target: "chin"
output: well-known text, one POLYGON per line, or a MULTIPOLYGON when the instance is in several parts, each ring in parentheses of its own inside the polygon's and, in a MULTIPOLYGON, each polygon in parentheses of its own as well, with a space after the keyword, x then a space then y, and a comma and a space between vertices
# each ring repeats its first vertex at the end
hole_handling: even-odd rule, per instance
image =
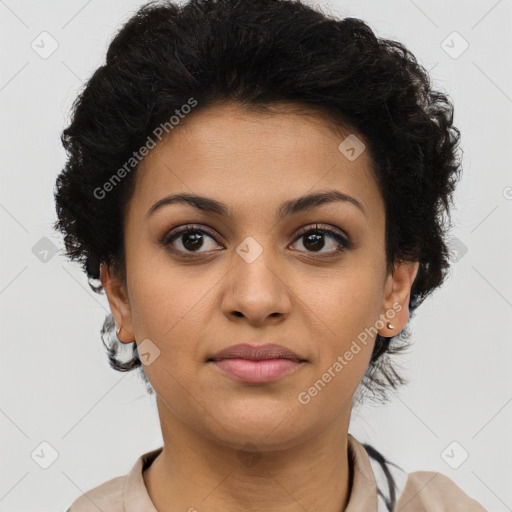
POLYGON ((242 411, 234 411, 230 415, 225 409, 221 415, 214 414, 219 421, 209 425, 214 428, 208 432, 208 436, 218 442, 229 446, 235 449, 242 449, 250 451, 268 451, 285 449, 296 445, 307 438, 307 426, 298 421, 298 416, 281 404, 279 408, 273 407, 264 411, 260 406, 253 409, 246 409, 242 411), (253 447, 244 448, 245 445, 253 445, 253 447))

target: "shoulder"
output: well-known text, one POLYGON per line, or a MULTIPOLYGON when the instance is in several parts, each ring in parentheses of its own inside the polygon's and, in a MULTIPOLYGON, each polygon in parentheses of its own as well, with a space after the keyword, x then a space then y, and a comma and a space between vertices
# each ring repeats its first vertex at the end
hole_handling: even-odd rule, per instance
POLYGON ((362 444, 368 454, 377 487, 378 498, 378 512, 487 512, 485 508, 469 496, 448 477, 442 473, 430 471, 417 471, 408 473, 399 466, 388 460, 377 450, 370 445, 362 444))
POLYGON ((154 510, 144 482, 143 472, 164 449, 161 447, 145 453, 138 457, 131 469, 126 475, 115 477, 95 487, 78 497, 65 512, 125 512, 126 506, 128 502, 131 510, 154 510))
POLYGON ((99 509, 103 512, 124 512, 124 502, 123 495, 126 476, 118 476, 88 491, 77 498, 65 512, 98 512, 99 509))
POLYGON ((405 486, 397 504, 396 511, 405 512, 486 512, 486 509, 460 489, 450 478, 438 472, 424 471, 417 471, 408 474, 405 486))

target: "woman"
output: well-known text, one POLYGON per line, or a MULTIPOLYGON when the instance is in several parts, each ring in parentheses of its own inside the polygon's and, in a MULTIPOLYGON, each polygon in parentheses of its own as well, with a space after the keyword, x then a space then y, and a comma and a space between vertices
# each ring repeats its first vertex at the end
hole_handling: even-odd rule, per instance
POLYGON ((444 217, 461 170, 456 151, 460 134, 452 124, 453 108, 447 96, 432 89, 428 75, 402 43, 380 39, 359 19, 332 19, 300 2, 285 0, 193 0, 181 6, 166 2, 145 5, 125 25, 110 44, 105 65, 95 72, 74 106, 72 122, 61 137, 69 158, 56 186, 57 227, 64 235, 68 256, 80 262, 90 279, 100 280, 111 308, 102 332, 111 365, 120 372, 139 368, 150 392, 156 394, 164 446, 140 456, 128 475, 117 477, 79 496, 67 511, 304 511, 480 511, 485 510, 443 474, 423 471, 408 474, 383 458, 375 448, 359 443, 348 431, 352 405, 365 396, 384 401, 387 390, 405 382, 393 367, 391 356, 405 347, 408 319, 425 298, 443 283, 449 265, 444 217), (119 346, 133 349, 128 362, 119 359, 119 346))

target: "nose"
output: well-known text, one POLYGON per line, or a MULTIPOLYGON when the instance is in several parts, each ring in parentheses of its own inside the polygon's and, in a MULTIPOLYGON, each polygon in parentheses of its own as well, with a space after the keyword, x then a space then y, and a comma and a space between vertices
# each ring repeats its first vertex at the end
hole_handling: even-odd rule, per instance
POLYGON ((247 261, 238 254, 234 255, 232 266, 225 280, 225 288, 221 303, 223 313, 230 321, 245 321, 254 326, 259 326, 269 323, 275 324, 280 323, 289 316, 291 308, 291 291, 285 280, 285 275, 275 264, 268 262, 264 251, 253 261, 247 261))

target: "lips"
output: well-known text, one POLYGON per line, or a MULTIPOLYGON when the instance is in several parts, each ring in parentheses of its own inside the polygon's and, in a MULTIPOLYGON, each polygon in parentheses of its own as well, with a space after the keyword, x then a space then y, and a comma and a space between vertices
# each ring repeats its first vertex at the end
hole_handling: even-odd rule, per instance
POLYGON ((275 359, 286 359, 297 362, 303 361, 298 355, 286 347, 276 344, 267 344, 258 346, 245 343, 231 346, 213 355, 209 360, 212 361, 217 361, 225 359, 242 359, 256 361, 275 359))
POLYGON ((208 361, 226 376, 237 381, 249 384, 266 384, 277 380, 289 374, 302 367, 305 360, 300 358, 297 354, 283 346, 275 344, 268 344, 259 346, 248 344, 239 344, 227 348, 213 355, 208 361))

